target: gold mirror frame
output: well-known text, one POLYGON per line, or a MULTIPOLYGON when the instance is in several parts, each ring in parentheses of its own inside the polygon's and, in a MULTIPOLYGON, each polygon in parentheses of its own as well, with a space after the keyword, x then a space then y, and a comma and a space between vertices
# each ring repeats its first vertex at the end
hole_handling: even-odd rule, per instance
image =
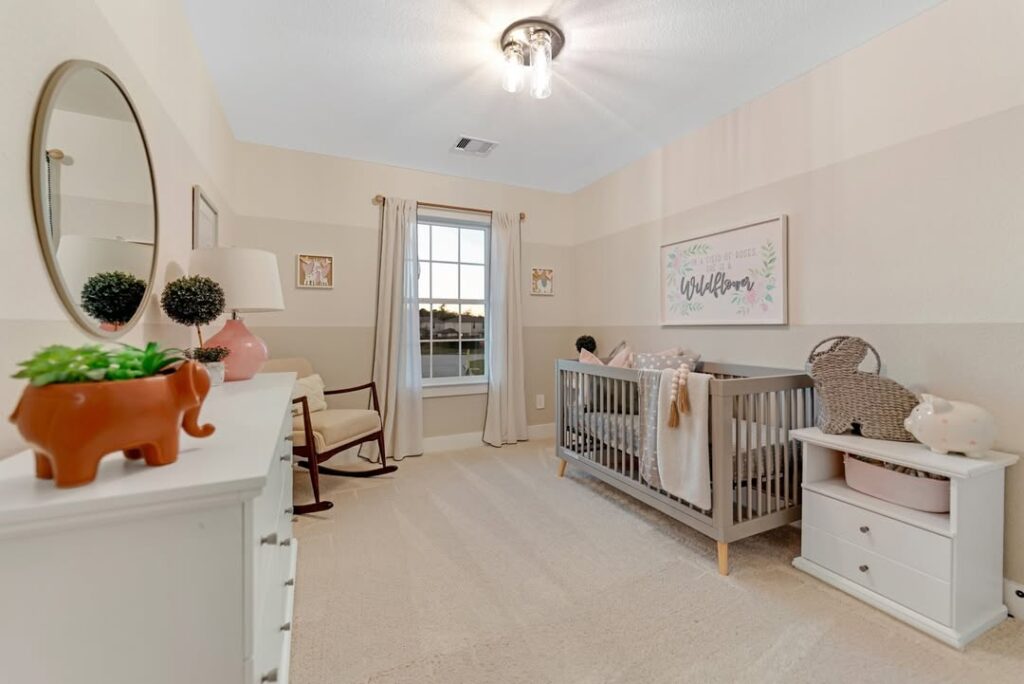
POLYGON ((86 60, 69 60, 59 65, 49 76, 39 99, 34 119, 30 153, 30 175, 34 214, 38 240, 52 284, 67 311, 78 326, 92 336, 107 339, 119 338, 133 328, 143 316, 153 291, 159 255, 159 215, 156 183, 151 152, 145 132, 136 108, 124 85, 110 69, 99 63, 86 60), (140 135, 147 162, 153 206, 153 255, 146 289, 137 310, 131 319, 117 330, 105 331, 83 312, 71 293, 60 269, 47 227, 43 205, 45 190, 41 187, 42 159, 41 151, 45 149, 45 138, 56 97, 65 81, 73 74, 86 69, 98 71, 108 78, 121 94, 129 108, 140 135))

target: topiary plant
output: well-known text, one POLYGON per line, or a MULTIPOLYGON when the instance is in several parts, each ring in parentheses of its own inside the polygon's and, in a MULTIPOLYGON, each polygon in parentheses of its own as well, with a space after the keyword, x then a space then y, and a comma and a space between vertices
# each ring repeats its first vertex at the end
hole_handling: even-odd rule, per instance
POLYGON ((198 276, 184 276, 167 284, 161 296, 161 307, 168 317, 179 324, 195 327, 199 338, 200 348, 204 345, 200 326, 210 323, 224 312, 225 296, 222 287, 209 277, 198 276))
POLYGON ((151 342, 143 349, 127 345, 112 349, 94 345, 86 345, 75 348, 59 345, 54 345, 41 349, 31 358, 18 364, 22 369, 12 377, 22 379, 28 379, 33 386, 43 386, 54 383, 74 383, 110 380, 130 380, 155 375, 168 366, 182 360, 182 353, 176 349, 160 349, 156 342, 151 342))
POLYGON ((592 353, 595 353, 597 348, 596 340, 592 336, 584 335, 576 339, 575 346, 578 354, 582 348, 592 353))
POLYGON ((146 291, 146 283, 141 279, 131 274, 121 271, 100 272, 87 279, 81 293, 81 306, 88 315, 102 323, 118 326, 128 323, 138 311, 146 291))
POLYGON ((195 347, 185 352, 186 357, 201 363, 215 363, 223 361, 230 353, 230 349, 223 347, 195 347))

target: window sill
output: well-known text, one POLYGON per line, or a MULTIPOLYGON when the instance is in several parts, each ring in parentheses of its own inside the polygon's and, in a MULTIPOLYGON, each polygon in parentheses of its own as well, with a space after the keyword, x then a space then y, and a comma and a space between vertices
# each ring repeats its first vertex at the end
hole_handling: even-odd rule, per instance
POLYGON ((422 395, 423 399, 457 396, 486 394, 488 390, 488 384, 486 380, 482 380, 478 382, 424 385, 422 391, 422 395))

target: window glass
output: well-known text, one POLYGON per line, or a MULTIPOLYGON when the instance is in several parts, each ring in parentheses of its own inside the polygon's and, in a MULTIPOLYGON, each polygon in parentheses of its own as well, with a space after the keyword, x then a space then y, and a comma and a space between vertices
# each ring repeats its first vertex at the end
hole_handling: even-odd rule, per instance
POLYGON ((466 227, 462 224, 445 225, 435 220, 418 223, 418 243, 419 269, 418 287, 422 373, 426 385, 436 380, 441 384, 486 377, 487 243, 487 232, 485 228, 466 227))

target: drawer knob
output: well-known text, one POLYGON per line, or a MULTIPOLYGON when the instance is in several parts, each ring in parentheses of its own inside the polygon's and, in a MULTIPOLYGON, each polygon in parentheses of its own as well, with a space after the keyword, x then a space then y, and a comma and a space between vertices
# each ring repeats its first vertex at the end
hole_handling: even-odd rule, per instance
POLYGON ((262 675, 260 680, 261 684, 265 683, 269 683, 278 682, 278 672, 276 668, 262 675))
POLYGON ((280 546, 286 547, 291 546, 292 540, 293 539, 289 538, 281 541, 280 542, 280 546))
POLYGON ((291 515, 295 512, 294 511, 293 507, 288 507, 284 509, 284 514, 287 515, 291 515))
POLYGON ((265 536, 260 539, 260 543, 263 545, 273 545, 278 543, 278 537, 276 533, 272 533, 265 536))
POLYGON ((287 442, 293 442, 294 440, 294 436, 289 434, 284 437, 284 440, 287 442))
POLYGON ((867 534, 870 530, 868 526, 861 526, 858 530, 862 533, 867 534))
POLYGON ((294 578, 290 578, 292 579, 289 579, 284 582, 284 586, 288 587, 293 586, 294 586, 295 582, 294 578))
POLYGON ((860 565, 858 569, 859 569, 860 572, 865 573, 869 571, 869 566, 865 564, 864 565, 860 565))
POLYGON ((287 622, 280 626, 280 631, 282 631, 286 632, 291 630, 291 622, 287 622))
POLYGON ((285 455, 282 455, 279 459, 283 462, 289 462, 292 460, 292 456, 289 454, 285 455))

